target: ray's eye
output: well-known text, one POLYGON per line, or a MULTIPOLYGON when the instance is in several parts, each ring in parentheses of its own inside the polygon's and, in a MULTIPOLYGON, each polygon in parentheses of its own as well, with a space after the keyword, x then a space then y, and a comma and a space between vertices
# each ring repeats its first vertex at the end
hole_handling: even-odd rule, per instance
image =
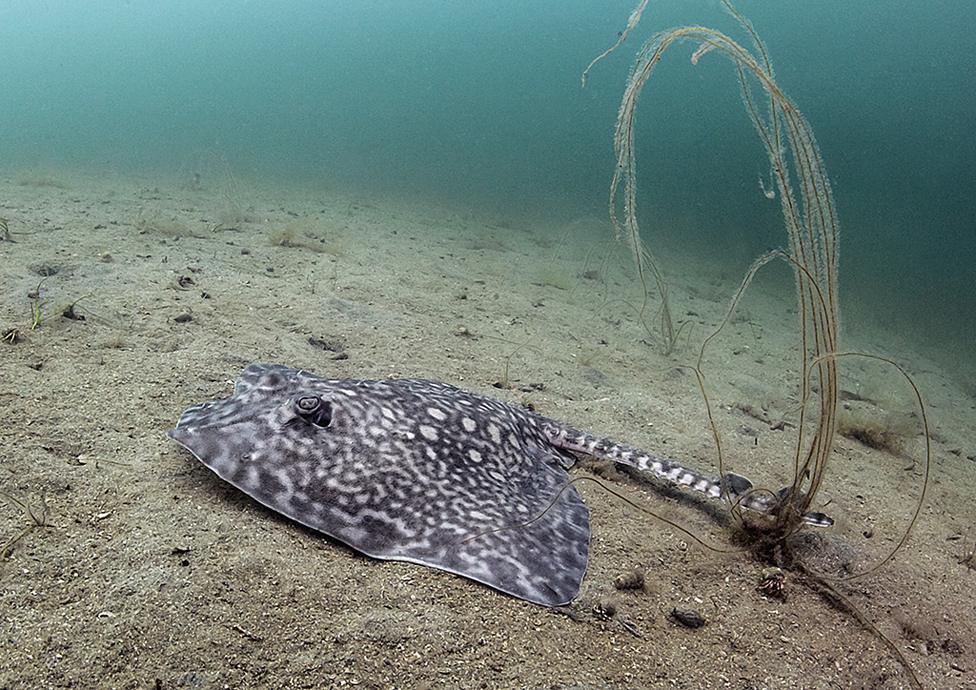
POLYGON ((318 427, 328 427, 332 420, 332 409, 331 404, 314 395, 309 395, 298 398, 295 403, 296 413, 304 420, 318 427))

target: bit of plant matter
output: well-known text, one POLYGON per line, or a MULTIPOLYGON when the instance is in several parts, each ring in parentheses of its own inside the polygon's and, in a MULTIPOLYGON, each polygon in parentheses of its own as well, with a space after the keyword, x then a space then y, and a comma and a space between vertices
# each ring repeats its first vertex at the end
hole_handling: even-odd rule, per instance
POLYGON ((905 453, 907 444, 915 432, 917 425, 910 415, 891 413, 881 413, 877 411, 853 407, 842 409, 839 414, 838 423, 838 433, 871 448, 899 456, 905 453))
POLYGON ((5 492, 0 491, 0 496, 13 506, 20 509, 29 520, 29 524, 25 526, 22 530, 0 547, 0 561, 5 559, 16 544, 34 530, 38 528, 43 528, 48 526, 49 511, 45 499, 41 497, 39 509, 32 507, 29 502, 20 500, 5 492))
POLYGON ((4 330, 0 335, 0 339, 7 343, 12 345, 21 342, 24 338, 17 327, 11 327, 4 330))
POLYGON ((62 317, 70 320, 81 321, 86 321, 86 316, 77 311, 80 309, 87 311, 87 309, 78 306, 81 301, 92 297, 92 292, 76 299, 62 308, 60 312, 62 317))
POLYGON ((38 329, 47 318, 44 314, 45 307, 49 304, 48 300, 42 298, 42 287, 46 277, 37 283, 37 285, 34 290, 28 292, 29 307, 30 313, 30 330, 33 331, 38 329))
POLYGON ((316 253, 323 253, 338 257, 344 253, 343 245, 341 236, 331 233, 327 236, 323 236, 313 227, 309 226, 303 221, 294 221, 284 226, 277 227, 269 232, 267 236, 269 243, 273 246, 304 249, 316 253))
POLYGON ((964 565, 970 570, 976 570, 976 544, 969 551, 968 553, 959 558, 959 564, 964 565))
MULTIPOLYGON (((616 233, 633 251, 641 285, 653 279, 661 297, 661 340, 673 346, 676 330, 668 313, 667 288, 662 272, 642 239, 637 217, 635 140, 634 127, 637 103, 644 88, 665 53, 675 44, 690 41, 696 45, 693 62, 712 52, 729 60, 734 67, 745 107, 767 154, 780 202, 789 245, 788 250, 769 251, 755 261, 743 279, 718 327, 703 342, 694 368, 703 394, 717 450, 720 476, 725 474, 721 444, 708 402, 702 370, 707 346, 731 320, 740 300, 759 270, 777 258, 792 266, 797 289, 799 322, 801 407, 793 465, 793 484, 782 491, 770 494, 770 520, 763 524, 764 539, 788 551, 788 538, 800 529, 821 487, 836 433, 839 395, 838 362, 843 357, 862 356, 886 362, 902 374, 912 388, 927 440, 928 428, 920 394, 905 370, 886 358, 841 351, 838 338, 839 302, 837 287, 838 223, 831 187, 810 125, 776 82, 768 51, 753 27, 727 0, 720 1, 749 37, 753 48, 749 50, 722 32, 703 26, 682 26, 655 34, 642 46, 628 81, 617 119, 614 141, 617 163, 610 187, 610 216, 616 233), (813 401, 818 412, 811 435, 808 408, 813 401), (761 109, 755 90, 757 86, 769 102, 761 109)), ((633 11, 626 30, 632 29, 646 8, 646 0, 633 11)), ((927 483, 929 450, 926 446, 926 479, 914 517, 918 516, 927 483)), ((619 41, 586 69, 621 45, 619 41)), ((729 505, 741 522, 742 514, 737 505, 729 505)))
MULTIPOLYGON (((761 268, 777 258, 785 261, 793 268, 798 300, 801 403, 794 456, 792 460, 793 482, 779 492, 755 489, 749 493, 768 497, 769 510, 765 515, 745 514, 729 496, 730 508, 762 557, 802 573, 815 588, 842 605, 884 641, 906 668, 913 686, 921 685, 902 653, 828 581, 862 577, 888 562, 905 543, 920 513, 926 493, 931 454, 929 428, 922 396, 907 372, 893 360, 873 355, 841 351, 839 343, 838 252, 838 222, 831 187, 812 128, 777 83, 767 48, 751 24, 728 0, 719 1, 751 41, 748 49, 721 31, 701 26, 682 26, 654 34, 641 48, 629 77, 619 111, 613 140, 617 163, 610 187, 610 215, 616 236, 632 250, 646 306, 652 281, 660 299, 659 338, 666 352, 673 351, 680 328, 675 328, 668 301, 669 292, 663 271, 642 238, 637 216, 634 124, 637 104, 642 91, 666 52, 677 43, 692 42, 696 47, 691 57, 692 65, 711 53, 728 59, 735 71, 743 102, 768 156, 775 193, 779 197, 789 248, 766 253, 754 262, 737 290, 721 323, 702 343, 696 365, 692 368, 702 393, 717 452, 720 476, 726 476, 720 438, 706 391, 703 364, 708 345, 730 321, 743 294, 761 268), (900 540, 878 564, 847 578, 831 578, 816 572, 793 555, 791 537, 797 533, 823 485, 838 426, 839 360, 850 357, 867 357, 891 365, 910 385, 925 440, 924 475, 915 511, 900 540), (762 108, 757 100, 756 87, 769 100, 762 108), (807 409, 812 401, 817 412, 813 424, 807 409)), ((649 0, 641 0, 617 42, 592 62, 583 73, 583 85, 594 65, 619 47, 644 13, 649 0)))

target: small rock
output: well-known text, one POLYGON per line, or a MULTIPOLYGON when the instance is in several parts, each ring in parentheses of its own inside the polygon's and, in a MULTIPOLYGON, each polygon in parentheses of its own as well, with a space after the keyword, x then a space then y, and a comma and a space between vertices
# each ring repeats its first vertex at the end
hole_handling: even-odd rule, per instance
POLYGON ((185 323, 189 322, 193 320, 193 316, 188 312, 184 312, 173 318, 176 323, 185 323))
POLYGON ((962 646, 959 642, 952 638, 947 638, 941 642, 940 647, 942 651, 952 656, 957 657, 962 656, 963 652, 962 646))
POLYGON ((694 610, 689 610, 673 608, 668 616, 671 620, 685 627, 696 629, 705 625, 707 620, 698 612, 694 610))
POLYGON ((312 336, 307 338, 308 344, 318 349, 325 351, 336 353, 343 353, 343 346, 341 343, 312 336))
POLYGON ((644 574, 641 570, 635 569, 617 576, 614 580, 614 585, 617 590, 644 590, 645 582, 644 574))

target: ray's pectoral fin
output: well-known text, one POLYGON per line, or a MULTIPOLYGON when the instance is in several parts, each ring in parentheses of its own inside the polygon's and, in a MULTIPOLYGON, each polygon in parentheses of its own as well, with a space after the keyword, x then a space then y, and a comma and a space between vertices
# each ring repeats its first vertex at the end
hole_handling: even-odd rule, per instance
POLYGON ((389 475, 380 480, 390 492, 379 499, 376 494, 362 491, 347 492, 335 483, 319 485, 309 490, 314 506, 297 514, 283 506, 277 509, 371 557, 412 562, 457 574, 526 600, 546 606, 565 605, 577 596, 586 570, 590 535, 588 510, 563 470, 538 463, 528 474, 491 480, 472 469, 466 487, 443 486, 433 498, 427 491, 427 485, 399 484, 389 475))
POLYGON ((474 579, 509 594, 546 606, 557 606, 569 603, 578 595, 587 567, 590 535, 589 512, 575 487, 567 486, 568 478, 563 471, 543 466, 519 488, 526 510, 512 510, 494 522, 469 514, 463 525, 468 535, 460 539, 451 531, 437 538, 446 540, 436 558, 421 562, 474 579))

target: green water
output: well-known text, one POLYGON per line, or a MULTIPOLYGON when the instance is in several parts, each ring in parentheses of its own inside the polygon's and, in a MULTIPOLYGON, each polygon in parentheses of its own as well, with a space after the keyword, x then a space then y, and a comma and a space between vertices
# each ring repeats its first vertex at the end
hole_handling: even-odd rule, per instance
MULTIPOLYGON (((632 0, 542 2, 322 1, 49 1, 5 0, 0 7, 0 165, 5 170, 83 170, 186 172, 210 155, 250 178, 328 185, 449 203, 500 216, 563 219, 605 215, 608 183, 613 169, 612 127, 630 63, 638 47, 653 31, 681 23, 701 23, 736 32, 715 1, 653 1, 642 23, 618 52, 595 68, 585 91, 578 84, 581 69, 616 38, 632 8, 632 0)), ((811 121, 835 187, 842 232, 843 300, 849 316, 884 320, 949 354, 969 352, 976 321, 973 263, 976 258, 976 154, 972 126, 976 103, 976 45, 969 32, 976 23, 976 4, 968 1, 823 2, 755 0, 738 4, 768 43, 780 83, 811 121)), ((648 89, 639 113, 639 197, 649 239, 742 262, 785 241, 778 205, 763 198, 756 179, 767 170, 766 159, 742 109, 731 67, 713 54, 692 67, 689 45, 668 57, 648 89)))

